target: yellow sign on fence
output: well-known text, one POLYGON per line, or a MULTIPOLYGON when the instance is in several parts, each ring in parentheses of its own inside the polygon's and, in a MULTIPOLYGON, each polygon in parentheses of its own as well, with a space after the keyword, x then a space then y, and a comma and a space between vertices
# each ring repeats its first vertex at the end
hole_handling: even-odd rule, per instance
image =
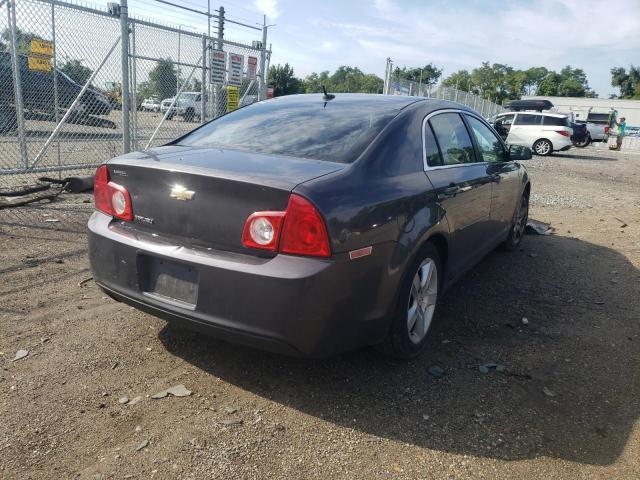
POLYGON ((28 56, 28 66, 29 70, 39 71, 46 72, 51 72, 52 68, 51 59, 46 57, 42 57, 28 56))
POLYGON ((227 86, 227 112, 230 112, 238 108, 239 104, 239 90, 237 86, 227 86))
POLYGON ((51 57, 53 56, 53 43, 49 41, 38 39, 31 39, 31 54, 35 55, 39 55, 51 57))

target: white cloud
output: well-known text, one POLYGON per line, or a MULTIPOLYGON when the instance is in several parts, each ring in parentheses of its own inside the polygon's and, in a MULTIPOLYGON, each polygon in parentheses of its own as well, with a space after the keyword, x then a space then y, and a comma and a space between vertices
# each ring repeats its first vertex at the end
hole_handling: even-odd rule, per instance
POLYGON ((280 16, 281 12, 278 6, 278 0, 254 0, 253 5, 255 9, 261 13, 263 13, 271 20, 275 20, 280 16))

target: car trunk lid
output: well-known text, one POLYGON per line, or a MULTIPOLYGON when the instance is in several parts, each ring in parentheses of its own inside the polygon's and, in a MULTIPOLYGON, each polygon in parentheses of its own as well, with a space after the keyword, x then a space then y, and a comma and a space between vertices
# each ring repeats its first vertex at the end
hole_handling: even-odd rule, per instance
POLYGON ((134 215, 133 226, 168 237, 179 237, 183 243, 231 251, 246 251, 241 242, 242 229, 248 216, 255 211, 285 211, 292 190, 301 183, 343 169, 344 165, 330 162, 218 149, 168 146, 122 156, 107 162, 111 181, 124 186, 131 195, 134 215))

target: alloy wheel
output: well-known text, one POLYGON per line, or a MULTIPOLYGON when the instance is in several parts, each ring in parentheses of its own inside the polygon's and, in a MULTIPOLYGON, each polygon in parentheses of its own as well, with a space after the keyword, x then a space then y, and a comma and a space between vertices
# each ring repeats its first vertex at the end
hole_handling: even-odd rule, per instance
POLYGON ((544 155, 548 155, 550 152, 551 146, 549 142, 543 140, 536 143, 535 148, 535 150, 536 154, 544 156, 544 155))
POLYGON ((420 265, 414 277, 411 287, 407 312, 407 326, 410 339, 412 343, 417 344, 423 340, 427 333, 432 321, 436 306, 438 290, 438 274, 436 262, 430 258, 426 258, 420 265))
POLYGON ((528 199, 524 194, 517 211, 515 223, 513 229, 513 239, 515 243, 518 243, 524 234, 528 218, 528 199))

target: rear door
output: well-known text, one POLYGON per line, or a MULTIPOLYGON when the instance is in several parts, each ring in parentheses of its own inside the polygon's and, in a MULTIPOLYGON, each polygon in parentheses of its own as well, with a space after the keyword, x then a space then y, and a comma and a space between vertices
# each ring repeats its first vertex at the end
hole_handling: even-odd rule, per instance
POLYGON ((505 142, 509 142, 510 140, 508 137, 514 120, 515 114, 511 113, 509 114, 504 114, 498 116, 493 124, 495 129, 505 142))
POLYGON ((460 113, 456 111, 445 111, 430 115, 424 125, 425 152, 426 156, 425 163, 426 174, 433 185, 439 203, 446 213, 452 240, 452 251, 450 256, 452 276, 467 268, 484 249, 490 236, 489 231, 491 196, 491 180, 487 172, 486 164, 477 157, 471 138, 460 113))
POLYGON ((486 124, 474 116, 465 113, 465 118, 473 137, 479 155, 486 164, 487 172, 491 178, 492 182, 490 217, 490 230, 494 240, 504 235, 511 225, 511 221, 520 197, 520 184, 519 165, 509 159, 509 155, 502 142, 486 124))

